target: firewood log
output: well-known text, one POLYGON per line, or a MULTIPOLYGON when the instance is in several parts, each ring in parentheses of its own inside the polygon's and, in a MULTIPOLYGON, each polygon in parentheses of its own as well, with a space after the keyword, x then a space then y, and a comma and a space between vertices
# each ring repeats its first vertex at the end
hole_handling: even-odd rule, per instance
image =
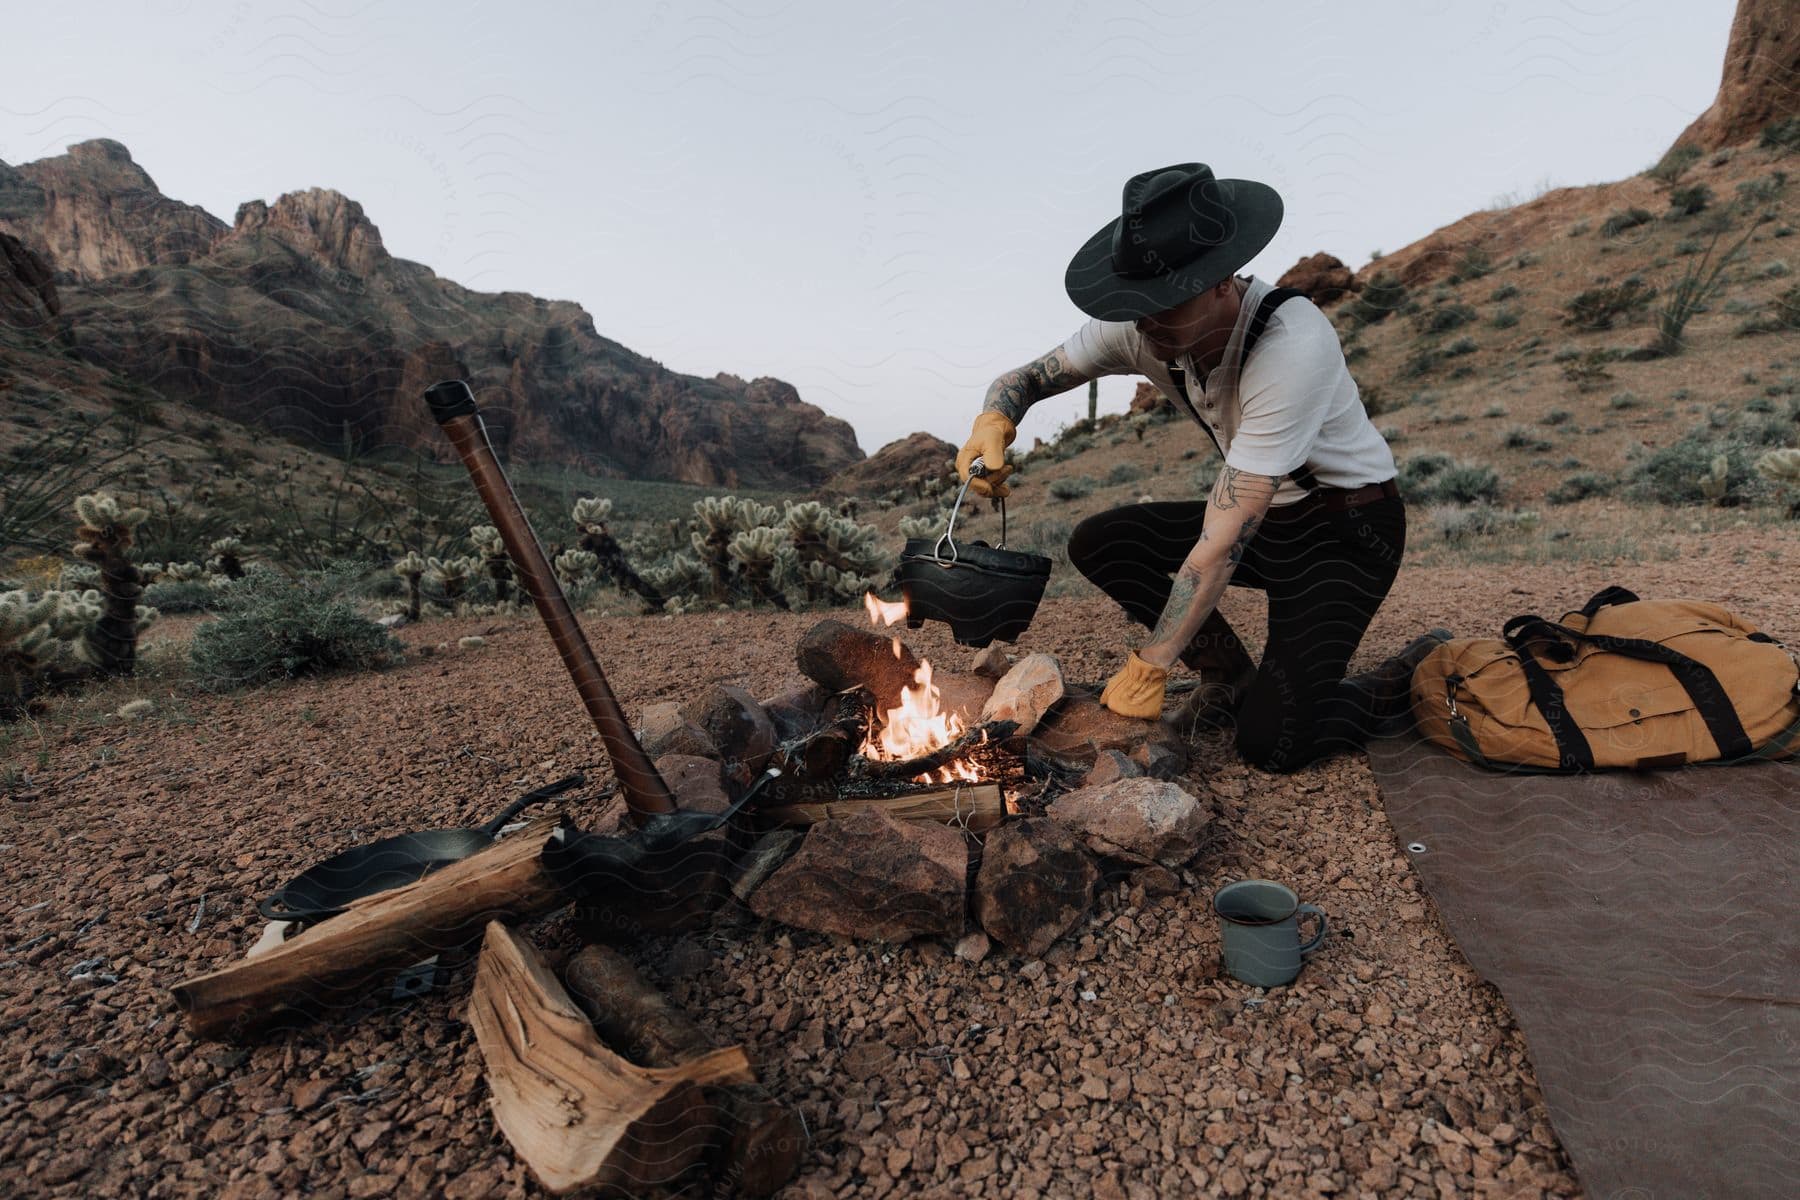
POLYGON ((699 1161, 717 1132, 718 1114, 700 1086, 755 1079, 741 1049, 733 1047, 662 1069, 647 1069, 626 1061, 602 1044, 588 1021, 530 944, 497 920, 488 924, 467 1015, 483 1057, 496 1123, 542 1185, 554 1194, 595 1187, 634 1197, 665 1184, 699 1161))
MULTIPOLYGON (((659 1067, 677 1067, 715 1053, 710 1040, 641 975, 627 957, 605 946, 589 945, 573 956, 564 973, 570 996, 590 1018, 602 1039, 641 1065, 659 1067)), ((729 1086, 719 1091, 718 1108, 730 1135, 720 1164, 744 1196, 771 1196, 793 1176, 808 1139, 798 1112, 743 1086, 729 1086)))
POLYGON ((893 797, 858 797, 766 807, 759 812, 766 819, 790 826, 809 826, 820 821, 843 818, 868 808, 879 808, 898 820, 928 820, 963 826, 974 833, 989 829, 1003 822, 1007 815, 1005 800, 999 784, 974 784, 946 785, 934 790, 893 797))
POLYGON ((487 921, 499 916, 526 917, 549 912, 568 902, 540 865, 539 855, 558 818, 545 818, 481 851, 412 883, 358 900, 345 911, 247 959, 177 985, 173 992, 197 1037, 218 1038, 242 1035, 282 1016, 327 1005, 355 1002, 359 991, 433 955, 476 938, 487 921))
POLYGON ((803 675, 834 692, 860 687, 868 691, 882 709, 898 704, 901 692, 912 685, 921 661, 894 636, 856 629, 834 619, 818 621, 802 638, 797 649, 797 664, 803 675))

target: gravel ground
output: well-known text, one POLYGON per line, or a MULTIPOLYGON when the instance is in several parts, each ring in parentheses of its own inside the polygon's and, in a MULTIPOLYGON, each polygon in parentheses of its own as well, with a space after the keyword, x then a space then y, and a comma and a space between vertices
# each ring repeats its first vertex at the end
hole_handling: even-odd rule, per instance
MULTIPOLYGON (((1466 966, 1393 839, 1360 755, 1276 778, 1237 765, 1222 734, 1200 740, 1186 784, 1217 811, 1216 834, 1175 895, 1153 896, 1115 880, 1088 922, 1039 960, 960 961, 945 944, 861 945, 730 919, 703 935, 644 947, 645 968, 719 1038, 745 1042, 773 1090, 800 1105, 815 1140, 791 1193, 798 1196, 1579 1195, 1506 1004, 1466 966), (1222 977, 1206 896, 1222 882, 1251 874, 1282 879, 1330 911, 1337 934, 1292 987, 1263 995, 1222 977)), ((15 730, 4 762, 30 776, 0 806, 0 1191, 10 1195, 265 1196, 517 1196, 542 1194, 491 1124, 466 1011, 467 969, 431 996, 234 1046, 190 1039, 168 993, 171 984, 242 953, 260 927, 253 899, 335 849, 407 828, 477 823, 525 788, 605 762, 546 635, 535 621, 469 619, 402 632, 414 644, 488 630, 488 644, 379 673, 190 701, 135 724, 71 715, 15 730)), ((1561 612, 1606 583, 1719 599, 1782 638, 1800 637, 1800 600, 1792 588, 1796 545, 1724 536, 1666 563, 1406 570, 1355 666, 1367 665, 1430 624, 1490 635, 1515 611, 1561 612)), ((590 621, 589 636, 628 710, 720 677, 767 696, 798 682, 791 647, 815 616, 744 614, 590 621)), ((1127 644, 1125 623, 1097 599, 1050 601, 1024 646, 1057 652, 1073 679, 1104 679, 1127 644)), ((915 648, 947 664, 968 659, 936 627, 908 635, 915 648)), ((1257 628, 1257 597, 1233 591, 1226 610, 1248 634, 1257 628)), ((556 919, 536 934, 556 955, 573 945, 556 919)))

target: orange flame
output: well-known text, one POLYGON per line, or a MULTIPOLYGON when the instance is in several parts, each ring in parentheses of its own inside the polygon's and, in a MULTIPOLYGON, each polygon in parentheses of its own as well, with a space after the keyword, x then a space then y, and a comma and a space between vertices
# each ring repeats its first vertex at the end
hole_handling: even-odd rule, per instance
POLYGON ((902 622, 907 614, 907 607, 904 600, 893 602, 883 601, 872 592, 865 592, 864 603, 872 623, 879 625, 892 625, 902 622))
MULTIPOLYGON (((964 732, 964 723, 955 713, 943 710, 939 690, 932 682, 932 668, 928 660, 921 660, 911 687, 903 688, 898 705, 883 712, 878 723, 873 721, 859 752, 873 761, 899 761, 923 756, 951 743, 964 732)), ((974 764, 961 758, 916 779, 921 782, 979 781, 981 776, 974 764)), ((865 592, 864 601, 872 623, 892 625, 905 619, 905 602, 884 602, 871 592, 865 592)), ((891 642, 896 659, 903 658, 903 647, 897 636, 891 642)))

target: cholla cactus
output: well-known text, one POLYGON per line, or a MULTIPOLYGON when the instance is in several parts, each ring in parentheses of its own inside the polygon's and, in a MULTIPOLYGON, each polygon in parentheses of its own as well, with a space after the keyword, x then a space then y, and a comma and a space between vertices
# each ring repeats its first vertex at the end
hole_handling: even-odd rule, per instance
POLYGON ((408 603, 405 613, 407 620, 415 623, 420 620, 422 607, 421 578, 428 566, 426 558, 415 551, 409 551, 393 564, 393 571, 406 581, 408 589, 408 603))
POLYGON ((207 574, 206 569, 196 562, 172 562, 165 565, 162 570, 162 577, 172 582, 191 582, 203 580, 207 574))
POLYGON ((940 510, 937 514, 926 516, 904 517, 899 523, 899 530, 903 537, 908 539, 932 537, 942 534, 948 526, 949 515, 947 511, 940 510))
POLYGON ((483 524, 470 527, 470 538, 480 554, 482 564, 493 581, 496 601, 505 605, 511 598, 513 572, 503 539, 494 526, 483 524))
POLYGON ((567 550, 557 556, 553 565, 558 577, 565 586, 577 586, 591 582, 599 567, 598 557, 591 552, 582 550, 567 550))
POLYGON ((50 622, 60 606, 60 593, 48 592, 34 599, 22 589, 0 593, 0 717, 8 717, 21 710, 36 689, 38 682, 64 648, 51 627, 50 622))
POLYGON ((1729 488, 1729 463, 1726 455, 1718 455, 1712 460, 1710 472, 1699 476, 1698 483, 1702 493, 1709 502, 1716 505, 1721 504, 1726 498, 1729 488))
POLYGON ((850 593, 851 582, 879 573, 885 560, 876 529, 839 516, 817 502, 787 503, 783 519, 799 563, 797 577, 809 603, 839 602, 860 597, 861 591, 850 593), (817 567, 830 568, 830 573, 819 571, 817 567))
MULTIPOLYGON (((606 521, 612 513, 613 505, 611 499, 590 497, 577 500, 571 516, 581 534, 580 549, 595 555, 598 578, 608 579, 622 592, 629 591, 638 594, 643 600, 647 612, 661 611, 664 604, 664 593, 641 576, 632 566, 625 549, 607 528, 606 521)), ((678 536, 680 522, 674 522, 678 536)), ((685 539, 680 539, 678 545, 685 544, 685 539)))
POLYGON ((730 556, 740 564, 740 571, 750 587, 754 599, 764 601, 784 610, 790 607, 774 581, 778 554, 785 542, 783 530, 768 526, 760 526, 753 529, 740 531, 733 536, 727 548, 730 556))
POLYGON ((215 540, 208 549, 211 557, 207 564, 208 568, 230 579, 241 579, 245 573, 242 564, 243 545, 240 539, 233 537, 226 537, 215 540))
POLYGON ((1800 448, 1783 448, 1770 451, 1760 456, 1755 465, 1758 473, 1778 487, 1788 499, 1788 512, 1790 516, 1800 516, 1800 448))
MULTIPOLYGON (((663 596, 690 601, 706 589, 708 582, 708 570, 697 558, 679 552, 670 556, 666 564, 648 569, 645 574, 650 584, 663 596)), ((675 611, 666 602, 662 607, 667 611, 675 611)))
POLYGON ((604 531, 613 507, 612 501, 606 498, 586 497, 577 500, 571 515, 574 523, 583 533, 604 531))
POLYGON ((454 611, 459 608, 462 596, 479 565, 478 560, 466 556, 444 559, 427 557, 427 575, 442 592, 454 611))
POLYGON ((110 493, 93 493, 78 497, 74 505, 81 522, 77 530, 74 554, 99 568, 99 592, 104 597, 103 613, 83 634, 84 656, 102 675, 130 675, 134 672, 137 634, 156 616, 154 612, 135 603, 142 592, 142 579, 127 555, 136 527, 150 515, 144 508, 125 508, 110 493))

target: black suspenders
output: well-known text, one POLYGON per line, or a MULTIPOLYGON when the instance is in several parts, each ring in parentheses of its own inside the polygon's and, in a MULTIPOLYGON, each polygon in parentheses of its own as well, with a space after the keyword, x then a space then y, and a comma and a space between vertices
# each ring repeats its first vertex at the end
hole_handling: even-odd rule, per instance
MULTIPOLYGON (((1285 300, 1306 295, 1301 290, 1293 288, 1275 288, 1265 295, 1252 315, 1239 359, 1240 371, 1263 333, 1272 314, 1285 300)), ((1223 459, 1224 454, 1209 424, 1200 417, 1188 393, 1185 370, 1172 361, 1167 361, 1165 365, 1190 413, 1208 434, 1223 459)), ((1309 465, 1304 463, 1289 473, 1289 477, 1304 491, 1311 492, 1320 486, 1309 465)))

